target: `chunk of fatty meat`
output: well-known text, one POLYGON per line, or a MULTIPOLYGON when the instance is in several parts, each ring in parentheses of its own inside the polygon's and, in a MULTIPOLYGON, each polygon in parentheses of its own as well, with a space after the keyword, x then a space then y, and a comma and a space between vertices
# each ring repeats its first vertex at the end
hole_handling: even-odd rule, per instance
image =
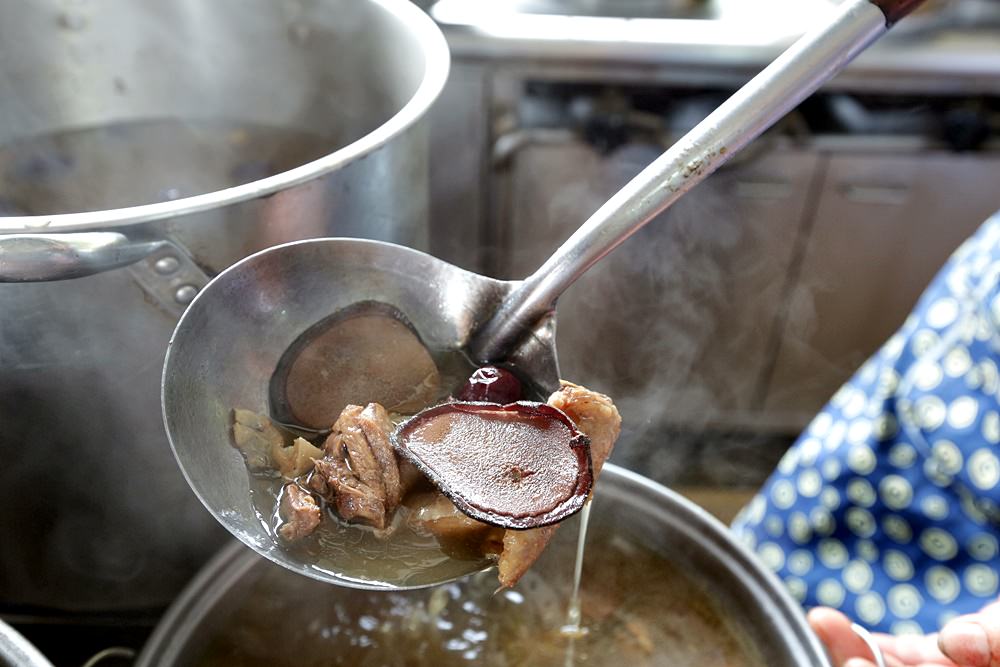
POLYGON ((308 493, 295 484, 291 483, 284 486, 279 507, 279 513, 283 521, 277 532, 287 541, 295 541, 303 538, 313 533, 321 521, 321 511, 315 499, 308 493))
POLYGON ((246 409, 234 409, 232 429, 233 443, 242 453, 248 468, 254 471, 275 467, 271 456, 272 450, 285 446, 285 438, 266 416, 258 414, 246 409))
POLYGON ((328 501, 344 520, 365 523, 381 530, 389 525, 392 514, 402 499, 403 489, 399 462, 389 439, 392 424, 385 409, 379 404, 372 403, 364 407, 353 405, 345 407, 324 444, 324 456, 315 462, 308 486, 328 501))
MULTIPOLYGON (((620 414, 609 397, 563 380, 560 389, 550 396, 548 404, 564 412, 590 439, 590 448, 595 482, 605 462, 610 455, 620 432, 621 420, 620 414)), ((529 530, 506 530, 503 539, 503 549, 498 560, 498 577, 502 587, 512 587, 542 553, 555 532, 557 524, 529 530)))

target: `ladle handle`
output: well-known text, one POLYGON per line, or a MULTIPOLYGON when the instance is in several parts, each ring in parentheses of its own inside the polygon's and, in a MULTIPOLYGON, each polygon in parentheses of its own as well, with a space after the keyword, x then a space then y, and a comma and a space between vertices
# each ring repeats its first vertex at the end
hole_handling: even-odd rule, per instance
POLYGON ((468 348, 473 356, 483 362, 501 360, 540 319, 554 308, 557 298, 589 268, 705 178, 822 85, 887 30, 889 25, 919 4, 919 0, 849 0, 838 7, 832 22, 806 34, 607 201, 534 273, 506 298, 492 319, 478 332, 468 348))

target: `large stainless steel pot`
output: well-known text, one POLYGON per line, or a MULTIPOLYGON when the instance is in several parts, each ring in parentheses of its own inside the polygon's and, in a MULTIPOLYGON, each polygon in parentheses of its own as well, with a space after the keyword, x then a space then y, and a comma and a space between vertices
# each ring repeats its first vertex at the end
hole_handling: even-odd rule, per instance
MULTIPOLYGON (((702 656, 691 664, 703 665, 715 646, 735 635, 744 651, 726 664, 767 665, 773 667, 812 665, 829 667, 824 651, 807 624, 801 608, 790 597, 773 574, 733 539, 724 526, 704 511, 672 491, 617 466, 606 465, 597 487, 587 544, 589 551, 622 537, 665 556, 676 569, 678 595, 697 593, 682 600, 663 600, 663 615, 651 621, 668 626, 668 633, 687 646, 686 656, 702 656), (708 631, 674 611, 688 606, 712 609, 718 622, 708 631)), ((282 605, 309 605, 312 632, 328 636, 322 628, 336 625, 336 619, 322 616, 327 604, 312 605, 309 600, 347 600, 365 593, 315 582, 263 560, 237 542, 223 550, 191 583, 164 616, 139 657, 136 667, 190 667, 198 665, 208 645, 243 609, 279 629, 282 605), (263 577, 269 579, 267 600, 252 598, 251 590, 263 577)), ((576 538, 575 519, 562 529, 536 568, 542 568, 545 580, 556 580, 568 594, 576 538)), ((305 628, 285 628, 288 634, 253 638, 257 651, 274 651, 274 659, 261 662, 279 664, 278 658, 306 648, 301 645, 310 631, 305 628)), ((426 590, 404 594, 427 597, 426 590)), ((622 591, 625 598, 639 591, 622 591)), ((334 650, 335 640, 324 645, 334 650)))
POLYGON ((99 611, 164 606, 222 541, 222 533, 185 485, 162 431, 158 385, 164 350, 179 313, 207 278, 248 254, 276 243, 318 236, 362 236, 424 248, 427 240, 427 147, 423 117, 446 79, 448 56, 443 37, 431 21, 407 0, 215 0, 211 2, 134 0, 40 0, 0 5, 0 281, 31 281, 0 285, 0 520, 10 534, 0 542, 0 606, 99 611))

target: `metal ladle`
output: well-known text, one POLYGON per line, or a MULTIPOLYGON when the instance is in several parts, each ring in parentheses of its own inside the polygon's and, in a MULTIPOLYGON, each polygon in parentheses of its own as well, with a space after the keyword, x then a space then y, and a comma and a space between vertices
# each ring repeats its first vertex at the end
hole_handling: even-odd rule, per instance
MULTIPOLYGON (((804 36, 602 206, 541 268, 522 282, 500 281, 474 274, 417 251, 387 243, 350 239, 319 239, 278 246, 250 256, 221 273, 194 300, 178 323, 165 359, 162 396, 165 425, 176 457, 190 485, 211 513, 237 537, 260 554, 292 570, 323 581, 364 588, 415 588, 441 583, 485 568, 486 562, 450 559, 406 576, 373 575, 375 565, 329 559, 321 566, 302 558, 297 551, 280 547, 251 503, 245 462, 229 442, 230 409, 237 407, 268 413, 268 382, 283 354, 304 331, 326 316, 352 304, 369 300, 390 304, 405 314, 430 349, 463 349, 478 362, 506 360, 545 390, 557 389, 559 377, 555 346, 555 301, 585 271, 694 186, 845 66, 849 61, 919 3, 914 0, 846 0, 826 26, 804 36)), ((347 543, 330 547, 351 548, 347 543)))

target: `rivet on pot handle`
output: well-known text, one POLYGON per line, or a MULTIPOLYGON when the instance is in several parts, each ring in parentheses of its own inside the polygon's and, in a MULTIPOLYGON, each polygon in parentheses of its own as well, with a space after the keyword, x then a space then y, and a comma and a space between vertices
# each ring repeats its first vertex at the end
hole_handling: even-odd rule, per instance
POLYGON ((22 234, 0 235, 0 283, 58 281, 86 276, 130 265, 146 257, 164 245, 163 241, 134 242, 124 235, 116 232, 81 232, 57 234, 22 234))

